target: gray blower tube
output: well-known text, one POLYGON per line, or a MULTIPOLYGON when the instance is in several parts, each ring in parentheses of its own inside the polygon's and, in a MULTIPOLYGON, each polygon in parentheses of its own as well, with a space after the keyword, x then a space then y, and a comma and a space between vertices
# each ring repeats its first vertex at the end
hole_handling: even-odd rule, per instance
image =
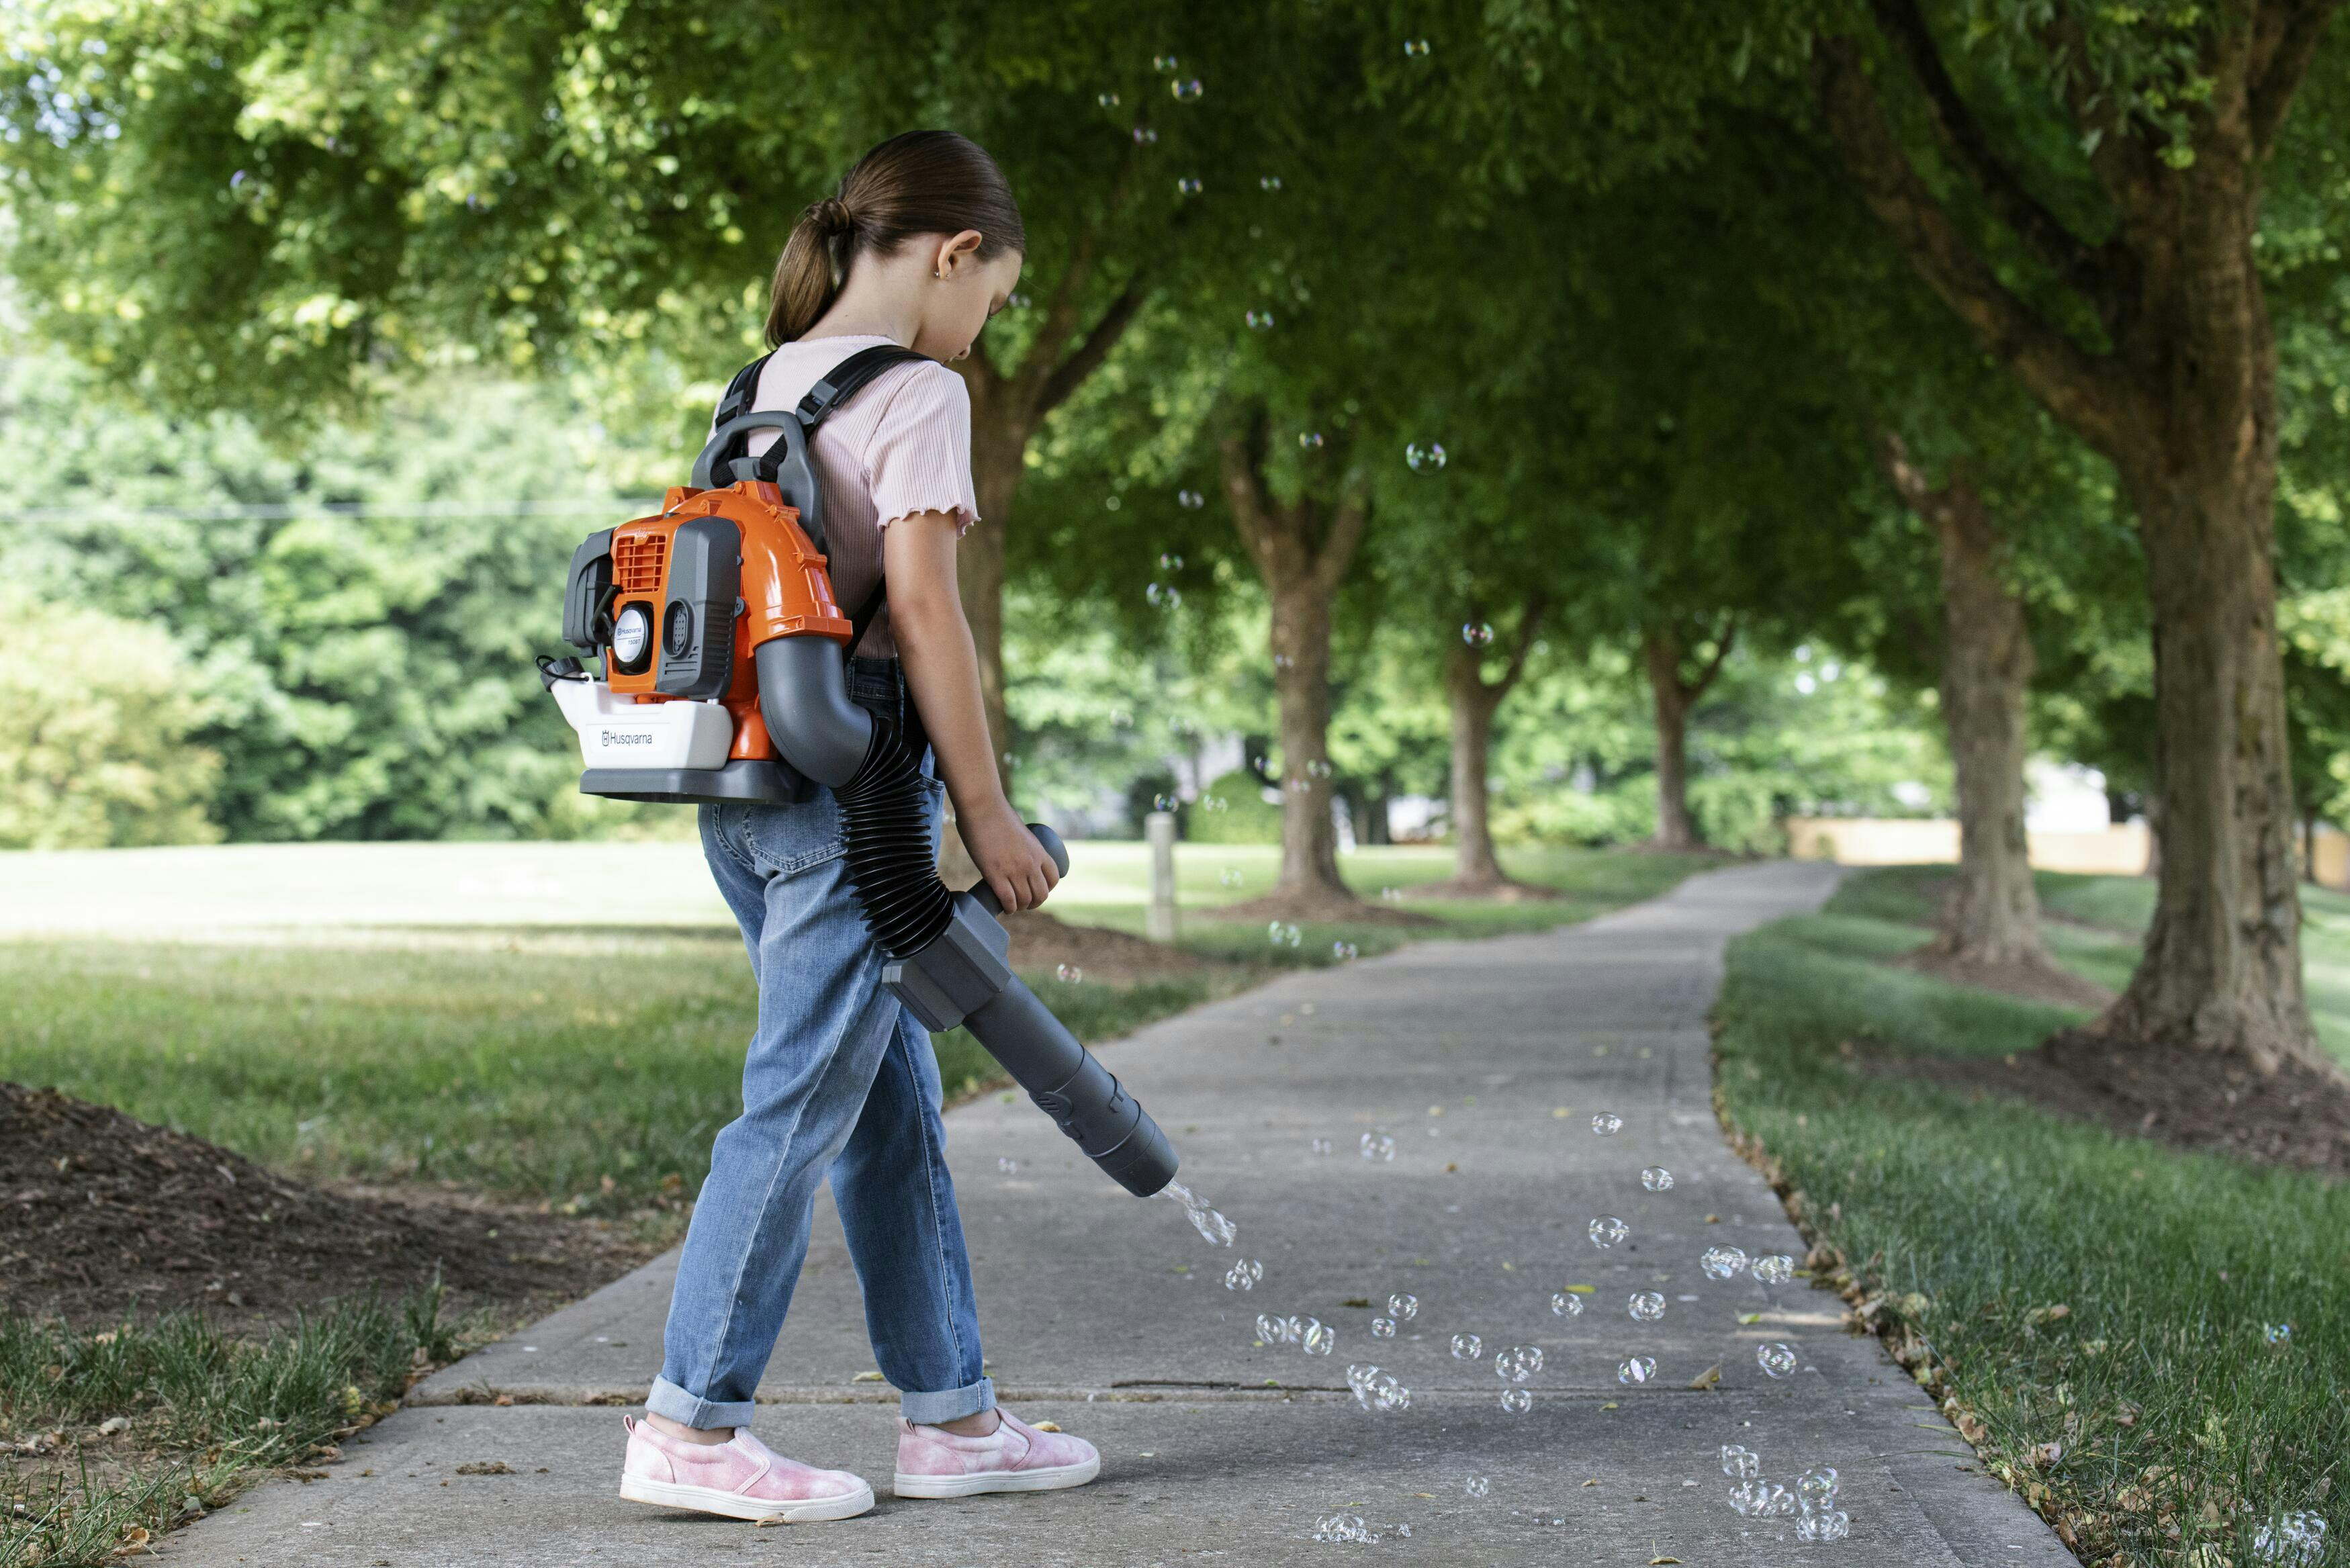
MULTIPOLYGON (((890 955, 883 982, 934 1033, 964 1025, 1089 1159, 1129 1192, 1150 1197, 1172 1180, 1180 1161, 1165 1135, 1139 1104, 1008 967, 1008 936, 995 918, 1002 907, 984 881, 951 898, 944 925, 913 951, 890 955)), ((877 729, 872 715, 848 700, 840 651, 827 639, 786 636, 764 642, 754 652, 764 721, 777 749, 798 772, 836 790, 856 779, 873 744, 877 729)), ((1049 827, 1031 823, 1030 829, 1065 875, 1070 861, 1065 846, 1049 827)))
POLYGON ((874 730, 872 715, 847 698, 843 662, 838 648, 826 638, 787 635, 760 644, 754 653, 762 714, 771 739, 792 766, 807 777, 834 789, 849 783, 870 750, 874 730))

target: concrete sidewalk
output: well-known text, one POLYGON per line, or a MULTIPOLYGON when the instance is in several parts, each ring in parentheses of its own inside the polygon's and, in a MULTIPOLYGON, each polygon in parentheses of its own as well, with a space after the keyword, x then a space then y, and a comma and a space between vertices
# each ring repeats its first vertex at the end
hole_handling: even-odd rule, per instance
POLYGON ((855 1278, 827 1214, 764 1386, 761 1434, 785 1453, 862 1472, 882 1500, 873 1515, 836 1524, 764 1530, 625 1504, 616 1497, 621 1414, 657 1371, 671 1257, 421 1384, 408 1407, 353 1442, 323 1482, 273 1482, 165 1546, 176 1563, 438 1565, 699 1563, 709 1554, 796 1563, 1153 1564, 1208 1554, 1267 1564, 1383 1549, 1421 1563, 2070 1564, 2074 1560, 2020 1501, 1974 1469, 1969 1449, 1874 1342, 1840 1332, 1841 1303, 1804 1285, 1708 1281, 1697 1258, 1711 1244, 1801 1255, 1801 1242, 1761 1179, 1725 1148, 1710 1108, 1705 1019, 1729 936, 1825 898, 1834 868, 1785 862, 1708 874, 1650 903, 1547 935, 1416 945, 1378 961, 1304 974, 1149 1028, 1107 1054, 1176 1140, 1187 1181, 1240 1225, 1232 1250, 1204 1244, 1172 1201, 1137 1202, 1082 1162, 1030 1106, 991 1098, 949 1118, 993 1370, 1006 1402, 1101 1444, 1104 1479, 1076 1492, 902 1504, 889 1497, 895 1397, 870 1380, 855 1278), (1851 1540, 1799 1545, 1789 1520, 1742 1521, 1726 1505, 1718 1448, 1735 1441, 1783 1484, 1814 1463, 1839 1469, 1851 1540), (1335 1355, 1255 1344, 1258 1312, 1311 1314, 1337 1328, 1335 1355), (1413 1389, 1409 1411, 1366 1414, 1345 1391, 1351 1362, 1378 1362, 1413 1389), (1490 1353, 1513 1345, 1544 1348, 1530 1412, 1503 1410, 1490 1353), (1378 1549, 1313 1542, 1317 1515, 1357 1513, 1388 1535, 1378 1549), (1420 1312, 1394 1340, 1373 1339, 1368 1324, 1391 1291, 1416 1293, 1420 1312), (1753 1356, 1770 1340, 1794 1345, 1802 1370, 1773 1382, 1753 1356), (1249 1294, 1222 1286, 1233 1257, 1262 1259, 1263 1282, 1249 1294), (1554 1316, 1550 1295, 1570 1282, 1593 1286, 1580 1318, 1554 1316), (1621 1216, 1631 1236, 1603 1251, 1586 1234, 1595 1216, 1621 1216), (1662 1322, 1633 1322, 1626 1300, 1637 1289, 1666 1295, 1662 1322), (1627 1390, 1616 1368, 1634 1354, 1656 1358, 1656 1381, 1627 1390), (1357 1140, 1372 1129, 1394 1136, 1392 1162, 1360 1158, 1357 1140), (1447 1345, 1461 1331, 1482 1336, 1485 1359, 1455 1360, 1447 1345), (1669 1192, 1643 1190, 1644 1166, 1671 1169, 1669 1192), (1595 1137, 1591 1116, 1620 1115, 1620 1134, 1595 1137), (1688 1386, 1718 1364, 1717 1388, 1688 1386))

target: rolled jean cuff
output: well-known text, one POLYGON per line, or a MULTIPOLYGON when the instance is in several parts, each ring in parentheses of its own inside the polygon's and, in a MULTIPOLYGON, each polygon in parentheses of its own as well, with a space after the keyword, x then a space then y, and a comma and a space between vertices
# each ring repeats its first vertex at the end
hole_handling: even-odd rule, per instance
POLYGON ((901 1415, 907 1422, 922 1425, 935 1425, 974 1415, 993 1407, 997 1400, 992 1379, 983 1376, 979 1381, 962 1388, 937 1392, 900 1392, 901 1415))
POLYGON ((699 1430, 725 1427, 751 1427, 756 1406, 752 1401, 713 1402, 698 1397, 663 1377, 656 1377, 644 1406, 649 1412, 699 1430))

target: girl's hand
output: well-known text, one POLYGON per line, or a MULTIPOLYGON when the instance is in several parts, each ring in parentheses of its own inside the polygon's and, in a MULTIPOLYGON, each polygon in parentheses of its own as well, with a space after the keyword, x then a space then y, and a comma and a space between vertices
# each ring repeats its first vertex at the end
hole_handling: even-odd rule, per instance
POLYGON ((975 821, 957 820, 967 851, 1005 910, 1023 910, 1041 907, 1061 876, 1052 857, 1007 804, 997 810, 982 813, 975 821))

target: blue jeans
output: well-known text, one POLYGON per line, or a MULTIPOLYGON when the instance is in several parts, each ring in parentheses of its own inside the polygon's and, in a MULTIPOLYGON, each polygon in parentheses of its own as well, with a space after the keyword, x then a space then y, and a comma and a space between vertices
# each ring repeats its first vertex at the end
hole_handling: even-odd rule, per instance
MULTIPOLYGON (((808 803, 787 805, 705 805, 700 808, 704 854, 742 930, 759 985, 757 1023, 744 1067, 742 1116, 719 1132, 682 1251, 665 1334, 664 1366, 647 1400, 648 1410, 695 1428, 751 1425, 755 1390, 784 1322, 808 1244, 816 1190, 827 1173, 864 1298, 868 1329, 879 1370, 899 1392, 906 1419, 934 1424, 988 1410, 995 1398, 983 1366, 969 1262, 943 1150, 941 1078, 926 1029, 880 984, 884 958, 865 932, 845 881, 841 815, 831 791, 820 789, 808 803)), ((856 659, 850 669, 849 695, 868 709, 903 711, 905 689, 895 659, 856 659)), ((933 781, 932 851, 943 790, 933 781)))

